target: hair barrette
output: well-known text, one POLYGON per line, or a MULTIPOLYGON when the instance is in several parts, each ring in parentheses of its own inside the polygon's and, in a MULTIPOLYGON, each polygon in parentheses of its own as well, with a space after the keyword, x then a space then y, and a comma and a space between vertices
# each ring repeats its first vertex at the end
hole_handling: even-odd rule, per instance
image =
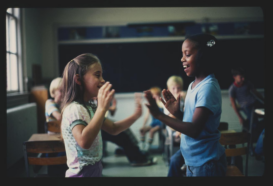
POLYGON ((216 44, 214 40, 211 40, 207 42, 207 46, 211 47, 215 45, 216 44))

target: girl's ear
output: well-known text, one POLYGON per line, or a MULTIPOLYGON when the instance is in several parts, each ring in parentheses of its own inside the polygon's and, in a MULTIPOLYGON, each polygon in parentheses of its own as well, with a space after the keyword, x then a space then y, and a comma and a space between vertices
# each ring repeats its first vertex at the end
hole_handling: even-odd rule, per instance
POLYGON ((77 75, 74 75, 74 81, 77 83, 75 84, 81 85, 81 83, 80 79, 79 74, 75 74, 77 75))

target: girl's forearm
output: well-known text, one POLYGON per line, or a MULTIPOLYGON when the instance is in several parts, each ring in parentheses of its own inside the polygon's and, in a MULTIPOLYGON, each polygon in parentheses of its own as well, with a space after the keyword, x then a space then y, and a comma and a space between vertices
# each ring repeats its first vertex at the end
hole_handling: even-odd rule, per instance
POLYGON ((134 114, 125 119, 115 122, 114 123, 114 131, 116 132, 114 132, 116 135, 130 127, 138 118, 136 115, 137 114, 134 114))
POLYGON ((174 116, 178 119, 181 120, 183 119, 183 111, 182 113, 179 109, 178 113, 177 111, 174 116))
POLYGON ((181 120, 174 118, 171 117, 164 114, 162 114, 156 119, 158 119, 164 123, 165 124, 177 131, 193 138, 195 138, 199 135, 200 131, 196 124, 189 122, 182 122, 181 120))

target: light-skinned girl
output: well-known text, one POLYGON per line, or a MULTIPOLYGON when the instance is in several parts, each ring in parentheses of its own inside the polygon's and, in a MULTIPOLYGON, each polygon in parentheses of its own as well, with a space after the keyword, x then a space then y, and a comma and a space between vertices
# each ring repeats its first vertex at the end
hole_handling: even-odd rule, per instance
POLYGON ((180 96, 176 99, 174 97, 168 90, 163 90, 162 92, 165 102, 161 97, 161 100, 170 113, 176 117, 176 119, 161 113, 150 91, 145 91, 145 96, 149 103, 150 104, 146 104, 153 116, 172 128, 182 133, 181 136, 180 148, 186 165, 186 176, 190 177, 203 176, 225 176, 227 165, 224 147, 219 143, 220 133, 217 129, 220 123, 222 98, 219 84, 213 73, 214 65, 217 61, 217 54, 218 40, 213 36, 206 34, 200 34, 192 36, 186 37, 182 45, 182 57, 181 61, 187 76, 191 77, 195 77, 195 80, 189 85, 185 102, 185 108, 182 122, 182 113, 179 108, 180 96))
POLYGON ((67 164, 69 168, 66 172, 66 177, 102 177, 102 165, 101 161, 102 155, 102 144, 101 129, 113 135, 116 135, 128 128, 141 116, 142 110, 140 98, 136 98, 135 112, 132 115, 121 121, 113 122, 106 118, 105 119, 105 114, 108 110, 115 91, 114 89, 111 90, 112 85, 104 80, 102 68, 100 61, 94 54, 86 53, 76 57, 67 64, 63 73, 63 91, 62 118, 61 131, 65 146, 67 157, 67 164), (97 97, 98 105, 97 105, 89 101, 96 97, 97 97))

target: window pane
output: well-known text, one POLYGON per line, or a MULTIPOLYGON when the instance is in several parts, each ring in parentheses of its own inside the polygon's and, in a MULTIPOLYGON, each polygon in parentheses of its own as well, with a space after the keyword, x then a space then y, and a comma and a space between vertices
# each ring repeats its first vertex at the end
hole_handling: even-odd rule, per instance
POLYGON ((19 15, 19 8, 13 8, 13 13, 18 19, 19 15))
POLYGON ((8 8, 7 11, 8 12, 12 14, 12 8, 8 8))
POLYGON ((18 69, 17 56, 13 54, 11 54, 10 57, 10 66, 11 82, 11 90, 18 90, 18 69))
POLYGON ((10 68, 9 63, 10 65, 9 60, 10 62, 9 57, 9 53, 6 54, 7 59, 6 64, 6 88, 8 92, 10 89, 10 68))
POLYGON ((16 53, 17 52, 16 47, 16 20, 12 17, 10 17, 10 28, 9 32, 10 36, 10 51, 14 53, 16 53))
POLYGON ((9 51, 10 50, 9 41, 10 34, 9 33, 9 16, 6 16, 6 48, 7 46, 6 50, 9 51))

